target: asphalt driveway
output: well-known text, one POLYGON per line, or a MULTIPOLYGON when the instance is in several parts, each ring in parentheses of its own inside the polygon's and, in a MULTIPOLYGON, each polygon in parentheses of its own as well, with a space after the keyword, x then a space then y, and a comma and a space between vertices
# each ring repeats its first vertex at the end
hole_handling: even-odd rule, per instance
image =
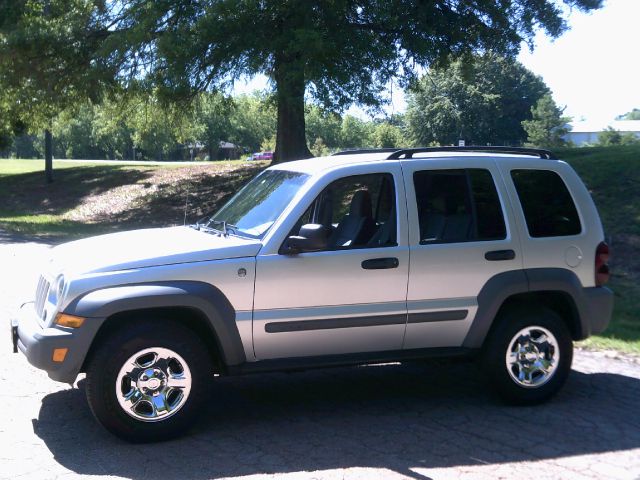
POLYGON ((99 478, 158 479, 266 478, 289 479, 424 479, 603 478, 640 479, 640 363, 631 358, 615 358, 599 352, 577 352, 569 381, 559 396, 545 406, 518 408, 504 406, 490 393, 473 364, 425 362, 217 379, 210 404, 196 430, 182 439, 155 445, 128 445, 106 433, 93 419, 85 401, 82 378, 73 387, 51 381, 44 373, 29 366, 22 355, 12 354, 8 334, 8 314, 20 297, 33 291, 36 270, 46 258, 48 245, 0 234, 0 316, 6 324, 5 346, 0 345, 0 409, 0 478, 14 479, 99 478))

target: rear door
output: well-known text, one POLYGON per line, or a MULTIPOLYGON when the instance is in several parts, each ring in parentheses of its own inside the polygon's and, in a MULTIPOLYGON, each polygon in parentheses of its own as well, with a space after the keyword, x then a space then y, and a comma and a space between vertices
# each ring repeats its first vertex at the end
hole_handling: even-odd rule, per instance
POLYGON ((595 249, 604 238, 597 212, 589 193, 570 166, 563 162, 546 160, 526 161, 511 161, 500 166, 511 198, 522 235, 524 269, 564 268, 576 274, 583 286, 595 286, 594 265, 595 249))
POLYGON ((522 268, 522 258, 519 243, 515 233, 511 228, 513 215, 501 178, 494 161, 489 157, 471 159, 451 158, 445 161, 433 159, 403 161, 406 185, 410 231, 410 247, 411 263, 407 298, 408 318, 404 349, 432 347, 456 347, 462 344, 477 311, 479 292, 491 277, 503 272, 522 268))

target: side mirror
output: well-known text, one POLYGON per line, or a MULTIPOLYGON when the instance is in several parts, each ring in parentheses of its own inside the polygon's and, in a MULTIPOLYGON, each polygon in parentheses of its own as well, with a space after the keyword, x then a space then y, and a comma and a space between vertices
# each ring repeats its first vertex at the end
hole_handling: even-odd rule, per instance
POLYGON ((328 241, 331 231, 330 227, 318 224, 307 224, 300 227, 299 235, 295 236, 289 236, 287 240, 288 253, 292 253, 307 252, 325 250, 328 246, 328 241))

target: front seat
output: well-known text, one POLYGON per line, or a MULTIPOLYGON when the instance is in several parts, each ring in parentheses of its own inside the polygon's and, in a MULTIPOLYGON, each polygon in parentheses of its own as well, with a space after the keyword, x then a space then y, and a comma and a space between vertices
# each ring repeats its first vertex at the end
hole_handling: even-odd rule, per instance
POLYGON ((374 233, 376 226, 372 216, 372 204, 370 195, 367 190, 357 190, 351 200, 349 212, 340 222, 331 237, 329 244, 333 247, 347 247, 366 244, 374 233))

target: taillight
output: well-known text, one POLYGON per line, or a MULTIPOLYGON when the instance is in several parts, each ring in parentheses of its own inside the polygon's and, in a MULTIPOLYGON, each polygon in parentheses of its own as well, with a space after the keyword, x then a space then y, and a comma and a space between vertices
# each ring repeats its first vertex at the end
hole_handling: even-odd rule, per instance
POLYGON ((610 252, 608 244, 602 241, 598 246, 596 250, 595 257, 595 282, 597 286, 601 286, 608 282, 610 276, 610 272, 608 264, 609 256, 610 252))

